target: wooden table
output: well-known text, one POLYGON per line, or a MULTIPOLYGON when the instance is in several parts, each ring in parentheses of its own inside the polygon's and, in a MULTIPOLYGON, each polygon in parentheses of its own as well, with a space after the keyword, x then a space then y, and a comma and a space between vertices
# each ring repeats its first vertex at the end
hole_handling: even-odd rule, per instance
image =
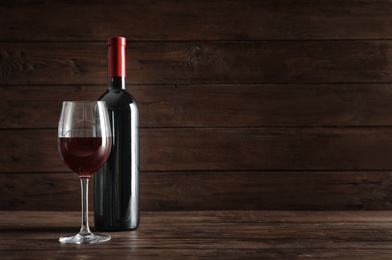
POLYGON ((335 212, 291 211, 251 211, 145 212, 141 212, 141 225, 136 231, 124 232, 105 232, 112 236, 112 240, 104 243, 88 245, 74 245, 62 244, 57 241, 59 236, 77 232, 80 224, 80 212, 70 212, 0 211, 0 259, 149 259, 190 259, 207 258, 230 259, 272 259, 392 259, 392 212, 384 211, 339 211, 335 212))

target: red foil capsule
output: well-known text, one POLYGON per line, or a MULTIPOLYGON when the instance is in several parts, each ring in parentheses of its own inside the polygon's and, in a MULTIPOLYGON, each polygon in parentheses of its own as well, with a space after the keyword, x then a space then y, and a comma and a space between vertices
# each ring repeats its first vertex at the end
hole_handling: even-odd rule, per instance
POLYGON ((126 44, 126 38, 124 37, 112 37, 108 39, 108 77, 120 76, 121 77, 126 77, 126 56, 125 52, 126 44))

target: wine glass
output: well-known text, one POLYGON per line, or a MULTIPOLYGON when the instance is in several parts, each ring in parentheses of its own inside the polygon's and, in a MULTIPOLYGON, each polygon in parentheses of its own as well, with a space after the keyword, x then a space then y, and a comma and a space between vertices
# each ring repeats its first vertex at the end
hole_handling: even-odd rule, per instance
POLYGON ((58 238, 63 243, 79 244, 103 242, 110 240, 110 236, 98 234, 93 234, 90 230, 88 220, 88 182, 93 173, 101 167, 108 158, 111 147, 112 137, 107 109, 104 101, 64 101, 62 107, 58 128, 58 147, 59 153, 62 159, 68 167, 79 175, 81 184, 82 208, 82 226, 79 233, 75 235, 70 235, 58 238))

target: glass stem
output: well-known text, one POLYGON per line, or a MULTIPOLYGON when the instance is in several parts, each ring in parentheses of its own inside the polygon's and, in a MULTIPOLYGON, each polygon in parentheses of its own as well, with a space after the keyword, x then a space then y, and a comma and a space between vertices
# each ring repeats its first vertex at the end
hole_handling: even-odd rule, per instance
POLYGON ((89 226, 88 217, 88 190, 89 178, 87 177, 80 177, 81 187, 81 195, 82 201, 81 199, 82 207, 82 224, 81 229, 79 233, 79 235, 83 236, 90 235, 91 233, 89 226))

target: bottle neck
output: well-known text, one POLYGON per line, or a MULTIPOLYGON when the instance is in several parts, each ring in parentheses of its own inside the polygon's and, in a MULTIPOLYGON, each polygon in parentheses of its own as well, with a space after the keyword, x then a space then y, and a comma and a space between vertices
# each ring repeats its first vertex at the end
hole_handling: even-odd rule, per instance
POLYGON ((118 90, 125 89, 126 67, 126 41, 124 37, 113 37, 108 39, 108 86, 109 90, 118 90))
POLYGON ((126 83, 125 85, 126 79, 126 77, 122 76, 110 76, 112 77, 108 77, 108 89, 111 90, 125 90, 126 88, 126 83))

